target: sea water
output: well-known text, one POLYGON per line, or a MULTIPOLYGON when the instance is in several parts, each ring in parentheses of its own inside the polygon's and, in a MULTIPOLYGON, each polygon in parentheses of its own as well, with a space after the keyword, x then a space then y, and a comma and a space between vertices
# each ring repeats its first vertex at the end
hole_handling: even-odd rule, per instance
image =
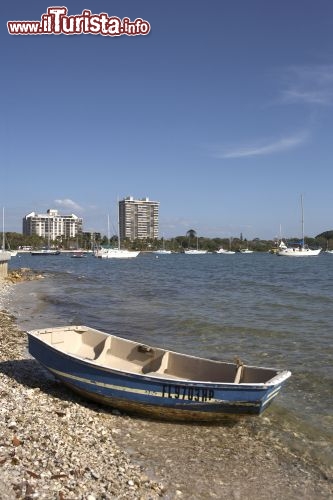
POLYGON ((130 260, 98 259, 90 255, 81 259, 72 259, 69 254, 39 257, 21 253, 10 261, 10 268, 26 267, 43 272, 44 279, 19 284, 15 288, 15 302, 11 306, 20 325, 24 330, 70 324, 83 324, 134 340, 195 355, 231 361, 237 356, 245 363, 291 370, 292 376, 267 412, 272 429, 287 446, 328 469, 333 466, 333 348, 332 344, 333 316, 333 255, 329 254, 297 259, 261 253, 225 255, 208 254, 202 255, 171 254, 157 256, 151 252, 130 260))

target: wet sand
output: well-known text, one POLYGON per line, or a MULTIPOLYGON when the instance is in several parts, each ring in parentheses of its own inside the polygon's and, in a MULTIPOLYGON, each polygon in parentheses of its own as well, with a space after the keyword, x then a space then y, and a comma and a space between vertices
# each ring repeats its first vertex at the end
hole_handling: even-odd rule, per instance
MULTIPOLYGON (((270 416, 274 414, 274 405, 262 416, 214 426, 182 424, 155 421, 127 415, 84 401, 64 388, 50 376, 27 354, 27 336, 15 325, 15 319, 3 311, 0 315, 0 393, 1 401, 0 424, 1 434, 0 453, 0 495, 2 499, 27 498, 68 499, 109 499, 122 498, 153 499, 157 498, 208 499, 326 499, 333 498, 332 475, 282 446, 277 435, 272 435, 270 416)), ((14 282, 26 277, 18 275, 14 282)))

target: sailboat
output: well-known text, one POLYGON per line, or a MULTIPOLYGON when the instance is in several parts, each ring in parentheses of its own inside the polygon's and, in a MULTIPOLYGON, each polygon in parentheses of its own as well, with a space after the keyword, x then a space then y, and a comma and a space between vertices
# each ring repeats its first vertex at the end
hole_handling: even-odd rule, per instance
POLYGON ((4 249, 10 253, 11 257, 13 257, 17 256, 18 251, 16 250, 12 250, 10 246, 9 242, 6 236, 5 237, 5 246, 7 246, 7 250, 5 247, 4 249))
POLYGON ((165 242, 163 237, 162 239, 163 245, 161 249, 155 250, 153 252, 154 254, 161 255, 171 254, 173 252, 170 250, 165 249, 165 242))
POLYGON ((153 251, 154 254, 161 255, 171 254, 173 252, 170 250, 163 249, 160 249, 153 251))
POLYGON ((303 197, 301 194, 301 203, 302 225, 302 238, 299 245, 295 246, 288 247, 285 245, 281 246, 282 241, 279 248, 276 253, 279 256, 302 257, 311 256, 317 256, 321 252, 322 248, 314 249, 310 249, 304 242, 304 218, 303 201, 303 197))
POLYGON ((60 255, 60 250, 56 249, 50 247, 50 232, 48 232, 48 243, 47 247, 42 248, 34 250, 33 250, 29 253, 33 256, 51 256, 60 255))
MULTIPOLYGON (((139 255, 140 251, 134 251, 120 248, 120 238, 119 215, 119 205, 118 207, 118 248, 101 248, 95 251, 94 255, 98 258, 118 258, 125 259, 134 258, 139 255)), ((110 240, 109 235, 109 215, 108 218, 108 241, 110 240)))
POLYGON ((231 255, 235 254, 235 251, 231 250, 231 246, 232 238, 229 238, 229 248, 230 249, 226 250, 222 247, 218 248, 220 249, 214 253, 227 255, 231 255))
POLYGON ((3 228, 2 233, 2 249, 1 247, 2 252, 6 252, 7 254, 9 253, 11 257, 15 257, 17 254, 18 253, 17 250, 11 250, 8 240, 6 237, 5 228, 5 211, 3 206, 2 223, 3 228), (7 244, 7 250, 6 247, 6 242, 7 244))
POLYGON ((0 262, 10 260, 11 256, 11 252, 10 251, 6 251, 5 246, 5 234, 4 215, 4 209, 3 207, 2 220, 2 244, 0 254, 0 262))
POLYGON ((246 247, 247 248, 241 249, 240 248, 240 253, 244 254, 248 254, 253 253, 253 250, 251 250, 246 247))
POLYGON ((201 250, 199 249, 198 236, 197 239, 197 245, 196 249, 191 249, 185 250, 185 252, 184 253, 188 255, 197 255, 206 254, 207 252, 207 250, 201 250))

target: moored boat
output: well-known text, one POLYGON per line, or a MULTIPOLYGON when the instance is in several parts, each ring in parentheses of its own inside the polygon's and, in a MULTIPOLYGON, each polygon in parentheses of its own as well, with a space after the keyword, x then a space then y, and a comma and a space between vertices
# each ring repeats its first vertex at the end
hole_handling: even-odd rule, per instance
POLYGON ((218 254, 231 255, 235 254, 235 251, 230 250, 226 250, 222 248, 221 248, 214 253, 218 254))
POLYGON ((239 361, 234 363, 218 361, 187 355, 125 339, 85 326, 66 326, 28 331, 29 353, 58 379, 74 391, 89 399, 126 411, 149 415, 164 419, 194 421, 213 421, 223 419, 227 415, 261 414, 278 394, 283 384, 291 375, 290 371, 246 365, 239 361))
POLYGON ((171 254, 172 252, 171 250, 161 249, 153 251, 154 254, 160 255, 164 255, 171 254))
POLYGON ((5 223, 5 213, 4 208, 3 206, 2 213, 2 245, 0 249, 0 250, 3 260, 10 260, 11 257, 15 257, 17 254, 17 250, 11 250, 11 249, 8 243, 7 246, 7 250, 6 248, 6 244, 5 223))
POLYGON ((301 257, 314 256, 319 255, 322 249, 321 248, 313 249, 309 248, 305 243, 304 230, 304 216, 303 201, 303 197, 301 194, 301 214, 302 218, 301 222, 302 228, 302 238, 300 242, 296 244, 290 246, 286 246, 285 243, 281 248, 281 244, 276 253, 279 256, 301 257))
POLYGON ((125 249, 115 248, 102 248, 95 252, 95 257, 104 259, 117 258, 125 259, 134 258, 138 256, 140 252, 141 251, 134 251, 125 249))
POLYGON ((29 253, 34 256, 39 256, 41 255, 46 256, 59 255, 61 251, 54 249, 45 248, 45 249, 34 250, 29 253))
POLYGON ((289 247, 283 249, 279 249, 276 253, 280 256, 302 257, 311 256, 317 256, 321 252, 321 248, 317 249, 312 249, 307 246, 303 244, 298 244, 300 245, 293 245, 289 247))
POLYGON ((229 249, 227 250, 222 247, 221 247, 214 253, 228 255, 232 255, 236 253, 235 251, 231 249, 232 243, 232 238, 229 238, 229 249))
POLYGON ((207 250, 193 249, 187 249, 189 250, 185 250, 184 253, 188 255, 198 255, 207 254, 207 250))
POLYGON ((159 255, 167 255, 172 253, 172 251, 165 248, 165 242, 164 238, 162 238, 162 242, 163 242, 162 248, 158 249, 153 251, 154 254, 159 255))
POLYGON ((196 237, 196 247, 195 249, 191 249, 191 248, 184 251, 185 254, 190 255, 198 255, 207 254, 208 252, 207 250, 199 249, 199 239, 200 238, 196 237))
MULTIPOLYGON (((102 247, 94 251, 94 256, 98 258, 107 259, 128 259, 137 257, 140 253, 140 251, 136 251, 125 249, 121 249, 120 237, 119 216, 119 211, 118 214, 118 248, 108 247, 102 247)), ((109 216, 108 219, 108 242, 110 242, 109 233, 109 216)))
POLYGON ((87 253, 82 251, 76 251, 71 254, 71 258, 83 258, 87 257, 87 253))

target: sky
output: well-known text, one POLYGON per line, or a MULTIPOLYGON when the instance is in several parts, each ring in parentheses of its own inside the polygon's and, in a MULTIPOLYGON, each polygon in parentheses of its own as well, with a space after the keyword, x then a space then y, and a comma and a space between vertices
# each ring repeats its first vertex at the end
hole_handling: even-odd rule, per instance
POLYGON ((22 232, 22 218, 31 212, 45 213, 50 207, 65 215, 73 213, 83 218, 83 230, 107 233, 107 217, 116 224, 118 199, 131 196, 160 202, 160 236, 167 238, 183 235, 192 228, 202 237, 236 237, 268 239, 301 236, 301 194, 304 202, 305 235, 312 236, 333 228, 333 2, 329 0, 180 0, 72 0, 60 4, 68 8, 68 16, 78 16, 85 10, 133 22, 139 19, 149 34, 109 36, 98 34, 72 34, 10 35, 7 26, 7 21, 40 21, 48 8, 59 4, 41 0, 13 0, 1 3, 0 12, 0 169, 0 206, 5 208, 5 230, 22 232))

